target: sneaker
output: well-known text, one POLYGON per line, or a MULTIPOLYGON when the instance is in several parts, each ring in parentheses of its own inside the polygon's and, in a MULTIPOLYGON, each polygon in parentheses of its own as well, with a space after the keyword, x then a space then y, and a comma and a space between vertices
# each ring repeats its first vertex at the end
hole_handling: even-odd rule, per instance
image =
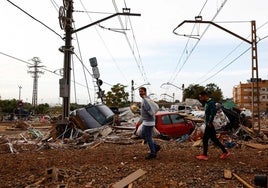
POLYGON ((160 145, 156 145, 155 147, 156 153, 159 152, 160 148, 161 149, 160 145))
POLYGON ((230 154, 230 152, 226 152, 228 153, 223 153, 220 157, 220 159, 224 159, 228 157, 230 154))
POLYGON ((148 160, 155 158, 156 158, 156 154, 150 154, 146 156, 145 159, 148 160))
POLYGON ((208 160, 208 156, 201 154, 203 155, 200 155, 196 156, 197 159, 202 160, 208 160))

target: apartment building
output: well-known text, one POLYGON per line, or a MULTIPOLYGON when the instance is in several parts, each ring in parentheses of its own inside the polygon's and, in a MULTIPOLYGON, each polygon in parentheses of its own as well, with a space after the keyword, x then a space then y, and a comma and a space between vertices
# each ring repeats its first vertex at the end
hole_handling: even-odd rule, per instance
MULTIPOLYGON (((252 108, 252 102, 251 104, 252 98, 252 86, 250 81, 246 82, 248 83, 241 83, 241 81, 239 85, 233 87, 233 99, 235 103, 236 103, 238 108, 242 109, 243 108, 251 110, 252 108)), ((261 80, 260 78, 259 85, 259 106, 260 112, 264 112, 268 111, 268 80, 261 80)))

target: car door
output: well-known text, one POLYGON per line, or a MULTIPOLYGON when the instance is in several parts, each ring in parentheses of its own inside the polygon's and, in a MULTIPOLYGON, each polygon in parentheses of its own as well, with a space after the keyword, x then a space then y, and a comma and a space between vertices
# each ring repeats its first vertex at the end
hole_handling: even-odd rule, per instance
POLYGON ((170 118, 173 125, 173 136, 175 137, 179 137, 185 134, 189 134, 189 127, 185 121, 183 116, 182 116, 178 114, 170 114, 170 118))
POLYGON ((164 114, 160 116, 159 115, 158 121, 159 121, 161 122, 157 122, 157 128, 159 132, 165 135, 167 135, 173 137, 174 125, 173 125, 169 116, 169 114, 164 114))

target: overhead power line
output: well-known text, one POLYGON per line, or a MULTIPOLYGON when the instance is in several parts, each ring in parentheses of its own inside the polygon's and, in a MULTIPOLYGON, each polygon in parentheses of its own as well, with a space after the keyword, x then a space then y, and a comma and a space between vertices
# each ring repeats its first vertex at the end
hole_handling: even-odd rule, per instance
MULTIPOLYGON (((87 88, 88 95, 90 103, 91 103, 91 100, 89 88, 86 74, 85 73, 85 67, 84 63, 82 63, 83 67, 82 65, 85 80, 87 88)), ((80 44, 78 39, 78 35, 79 34, 75 33, 76 37, 77 40, 75 41, 77 41, 78 49, 81 60, 81 62, 83 62, 81 48, 80 49, 80 44)), ((75 29, 75 25, 73 22, 74 27, 75 29)))
MULTIPOLYGON (((107 52, 111 58, 114 64, 119 71, 122 76, 125 80, 126 82, 127 80, 127 78, 123 72, 118 65, 116 60, 112 54, 105 41, 98 30, 97 27, 94 27, 96 32, 97 32, 97 33, 107 52)), ((91 22, 92 22, 91 16, 90 15, 88 11, 87 11, 85 6, 81 0, 79 0, 88 17, 91 22)))
POLYGON ((50 0, 50 1, 54 8, 58 13, 59 10, 59 5, 54 1, 56 0, 50 0))
MULTIPOLYGON (((183 52, 180 58, 179 59, 178 63, 176 67, 176 70, 179 66, 178 65, 180 64, 185 53, 186 53, 186 57, 184 61, 179 69, 174 71, 173 75, 171 77, 169 82, 173 83, 175 79, 176 79, 178 75, 181 71, 188 60, 203 37, 210 26, 211 25, 208 25, 200 36, 199 38, 200 39, 196 41, 194 45, 191 49, 192 50, 187 50, 188 45, 190 38, 188 40, 185 47, 183 52)), ((211 21, 215 20, 215 19, 220 12, 224 6, 226 4, 227 0, 225 0, 221 5, 219 9, 216 12, 216 13, 211 20, 211 21)), ((207 1, 206 1, 201 10, 199 14, 199 16, 200 16, 202 12, 207 1)), ((193 29, 196 25, 196 23, 193 27, 193 29)), ((193 30, 191 31, 193 32, 193 30)))
MULTIPOLYGON (((241 44, 239 44, 221 60, 211 69, 200 78, 196 80, 200 81, 203 78, 205 77, 214 70, 232 54, 243 44, 243 40, 242 42, 239 43, 241 44)), ((232 61, 218 71, 214 74, 203 81, 199 82, 199 84, 203 83, 216 76, 217 75, 222 71, 232 64, 240 57, 245 54, 248 50, 247 50, 243 52, 235 58, 236 59, 232 61)), ((261 29, 262 28, 267 24, 268 24, 268 21, 266 21, 266 22, 257 28, 257 30, 261 29)), ((268 37, 268 36, 264 36, 266 37, 260 38, 258 42, 261 42, 259 41, 263 40, 268 37)), ((251 35, 248 35, 246 39, 250 38, 251 35)), ((234 21, 236 22, 231 22, 234 23, 238 23, 238 21, 234 21)), ((245 22, 244 20, 243 22, 245 22)), ((247 22, 249 22, 248 20, 247 22)))
POLYGON ((237 60, 243 55, 251 49, 251 47, 250 47, 247 49, 234 59, 229 63, 222 68, 214 74, 202 82, 198 84, 200 84, 205 82, 213 77, 214 77, 222 71, 232 64, 237 60))
MULTIPOLYGON (((0 54, 1 54, 8 57, 16 60, 24 63, 28 65, 33 66, 34 64, 28 62, 15 57, 11 55, 9 55, 3 52, 0 52, 0 54)), ((59 74, 54 71, 52 71, 43 67, 39 68, 43 70, 44 70, 53 74, 60 76, 60 74, 59 74)))
MULTIPOLYGON (((137 65, 142 77, 144 82, 148 82, 148 81, 145 70, 144 69, 143 63, 141 58, 138 46, 136 40, 133 27, 132 26, 130 18, 129 17, 129 21, 131 29, 134 42, 134 44, 136 48, 138 56, 138 58, 136 57, 135 52, 132 46, 131 45, 130 41, 127 34, 125 33, 127 32, 122 33, 125 35, 125 38, 129 47, 131 51, 135 61, 137 65)), ((113 4, 116 12, 119 12, 115 0, 113 0, 113 4)), ((120 24, 122 29, 124 29, 124 27, 121 17, 118 17, 119 21, 120 24)), ((126 6, 126 2, 125 4, 125 8, 127 8, 126 6)))
MULTIPOLYGON (((33 66, 34 64, 28 62, 20 59, 11 55, 9 55, 3 52, 0 52, 0 54, 1 54, 8 57, 16 60, 20 62, 24 63, 28 65, 33 66)), ((50 73, 54 74, 58 76, 61 76, 61 74, 54 70, 55 71, 52 71, 46 68, 42 67, 39 68, 50 73)), ((75 82, 76 84, 82 86, 82 87, 86 87, 86 86, 78 82, 75 82)), ((73 79, 72 82, 74 82, 73 79)))
POLYGON ((73 12, 84 13, 89 13, 102 14, 112 14, 114 13, 104 12, 90 11, 84 10, 85 11, 79 10, 73 10, 73 12))
POLYGON ((27 15, 39 23, 44 26, 55 34, 58 35, 62 40, 63 38, 63 37, 51 28, 39 20, 34 17, 30 14, 15 4, 9 0, 7 0, 8 2, 14 6, 27 15))

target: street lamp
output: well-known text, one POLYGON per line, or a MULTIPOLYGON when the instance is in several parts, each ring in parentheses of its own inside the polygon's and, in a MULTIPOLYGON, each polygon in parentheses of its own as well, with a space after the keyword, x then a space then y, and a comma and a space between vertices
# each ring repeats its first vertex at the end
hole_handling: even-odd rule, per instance
POLYGON ((165 85, 171 85, 177 88, 177 89, 184 90, 184 85, 183 83, 182 88, 179 87, 169 82, 165 83, 163 83, 160 87, 164 86, 165 85))
POLYGON ((180 90, 182 90, 182 102, 183 100, 184 86, 184 84, 182 84, 182 87, 179 87, 169 82, 165 83, 164 83, 159 87, 163 88, 161 87, 165 85, 170 85, 175 87, 180 90))
POLYGON ((149 96, 147 97, 150 97, 153 101, 157 101, 158 100, 156 94, 155 93, 151 93, 147 95, 149 96))
MULTIPOLYGON (((172 96, 165 93, 164 93, 159 96, 167 96, 173 99, 173 103, 174 101, 174 95, 172 96)), ((165 100, 165 97, 164 98, 165 100)))
POLYGON ((141 85, 135 88, 134 90, 138 89, 143 86, 148 85, 152 85, 148 82, 146 83, 141 85))

